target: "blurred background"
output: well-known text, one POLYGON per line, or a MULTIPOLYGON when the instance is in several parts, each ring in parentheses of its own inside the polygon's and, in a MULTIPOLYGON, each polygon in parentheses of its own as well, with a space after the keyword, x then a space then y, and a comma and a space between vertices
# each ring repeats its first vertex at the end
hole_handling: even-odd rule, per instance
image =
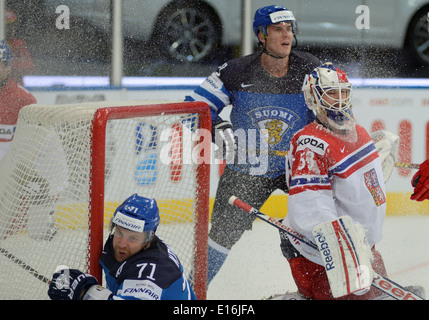
MULTIPOLYGON (((146 100, 181 101, 208 76, 227 60, 259 50, 252 28, 253 16, 256 9, 274 3, 266 0, 18 0, 0 0, 5 9, 6 38, 14 49, 15 78, 35 96, 39 104, 52 105, 68 103, 96 101, 127 101, 146 100)), ((420 163, 429 157, 429 41, 428 22, 429 0, 280 0, 275 3, 293 11, 298 24, 297 49, 311 52, 323 61, 331 61, 346 71, 354 87, 353 100, 355 118, 370 132, 382 129, 388 130, 400 136, 398 161, 420 163)), ((429 212, 426 206, 408 200, 411 190, 410 180, 415 171, 396 167, 388 184, 390 212, 429 212)), ((221 166, 212 165, 211 196, 216 189, 221 166)), ((276 212, 279 204, 275 202, 266 212, 271 214, 276 212)))
MULTIPOLYGON (((276 2, 293 11, 298 23, 298 49, 310 51, 325 61, 330 60, 345 68, 352 77, 375 78, 429 78, 429 40, 427 16, 429 1, 376 0, 291 0, 276 2)), ((123 77, 205 77, 226 60, 244 54, 243 41, 247 31, 251 50, 256 49, 256 39, 251 28, 254 10, 265 5, 271 5, 273 1, 213 0, 123 0, 121 13, 123 45, 123 77), (250 10, 250 14, 246 17, 244 9, 250 10)), ((43 76, 109 76, 111 72, 112 50, 111 24, 112 4, 117 0, 8 0, 5 7, 14 13, 7 23, 7 29, 15 29, 13 36, 24 40, 34 63, 34 69, 29 68, 27 74, 43 76), (58 29, 57 22, 65 12, 56 11, 59 6, 67 6, 69 15, 69 28, 58 29)))

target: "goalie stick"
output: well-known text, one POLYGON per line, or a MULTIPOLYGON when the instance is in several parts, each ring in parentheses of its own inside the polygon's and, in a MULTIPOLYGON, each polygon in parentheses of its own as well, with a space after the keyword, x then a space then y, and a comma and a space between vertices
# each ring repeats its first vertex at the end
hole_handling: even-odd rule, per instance
POLYGON ((399 168, 410 169, 419 169, 420 167, 420 165, 419 164, 411 163, 400 162, 396 162, 395 165, 395 167, 399 168))
MULTIPOLYGON (((302 235, 297 232, 291 228, 268 216, 244 202, 234 196, 230 196, 229 203, 251 214, 252 214, 271 225, 283 231, 289 235, 311 247, 316 250, 318 250, 317 245, 313 243, 302 235)), ((394 282, 386 277, 374 272, 374 278, 371 285, 397 300, 426 300, 421 297, 411 292, 402 286, 394 282)))

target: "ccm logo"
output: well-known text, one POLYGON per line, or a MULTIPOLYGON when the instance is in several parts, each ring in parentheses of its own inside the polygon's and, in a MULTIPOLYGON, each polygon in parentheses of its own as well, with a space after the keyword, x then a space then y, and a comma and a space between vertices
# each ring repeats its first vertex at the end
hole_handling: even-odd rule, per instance
POLYGON ((397 297, 401 299, 402 300, 417 300, 412 293, 406 292, 399 288, 384 280, 380 277, 376 277, 373 281, 375 281, 382 288, 389 291, 392 295, 397 297))

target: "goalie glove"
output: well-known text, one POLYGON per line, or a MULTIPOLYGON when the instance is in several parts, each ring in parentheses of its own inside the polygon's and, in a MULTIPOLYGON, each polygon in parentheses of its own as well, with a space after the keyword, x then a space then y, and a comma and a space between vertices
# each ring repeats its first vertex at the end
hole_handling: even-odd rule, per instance
POLYGON ((232 125, 227 121, 222 121, 212 126, 212 142, 216 144, 215 154, 215 158, 227 161, 228 163, 232 163, 234 158, 235 145, 234 134, 232 129, 232 125))
POLYGON ((386 183, 390 177, 395 166, 396 161, 398 152, 399 141, 399 137, 393 133, 385 130, 374 131, 370 136, 373 141, 379 155, 382 165, 382 169, 384 180, 386 183))
POLYGON ((333 297, 336 298, 352 294, 361 295, 369 291, 374 275, 371 263, 372 258, 372 254, 366 238, 365 232, 360 224, 353 224, 352 219, 346 215, 335 220, 317 225, 313 230, 313 234, 320 252, 322 259, 328 278, 333 297))
POLYGON ((410 198, 412 200, 418 201, 422 201, 428 199, 429 199, 429 160, 426 160, 421 164, 419 169, 413 177, 411 181, 412 186, 414 187, 414 191, 410 198))

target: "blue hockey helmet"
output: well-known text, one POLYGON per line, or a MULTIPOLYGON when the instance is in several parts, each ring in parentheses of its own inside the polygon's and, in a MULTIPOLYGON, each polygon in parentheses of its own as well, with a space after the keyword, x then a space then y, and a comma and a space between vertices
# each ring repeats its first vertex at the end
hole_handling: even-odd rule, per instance
POLYGON ((290 22, 292 27, 292 31, 295 36, 297 29, 297 24, 293 12, 284 7, 276 5, 271 5, 260 8, 255 12, 253 24, 253 29, 257 37, 259 32, 262 32, 266 37, 267 33, 267 26, 278 23, 283 22, 290 22))
POLYGON ((116 225, 131 231, 154 234, 160 222, 160 218, 158 206, 155 199, 151 199, 140 196, 136 194, 134 194, 126 199, 115 211, 112 221, 112 226, 116 225))

